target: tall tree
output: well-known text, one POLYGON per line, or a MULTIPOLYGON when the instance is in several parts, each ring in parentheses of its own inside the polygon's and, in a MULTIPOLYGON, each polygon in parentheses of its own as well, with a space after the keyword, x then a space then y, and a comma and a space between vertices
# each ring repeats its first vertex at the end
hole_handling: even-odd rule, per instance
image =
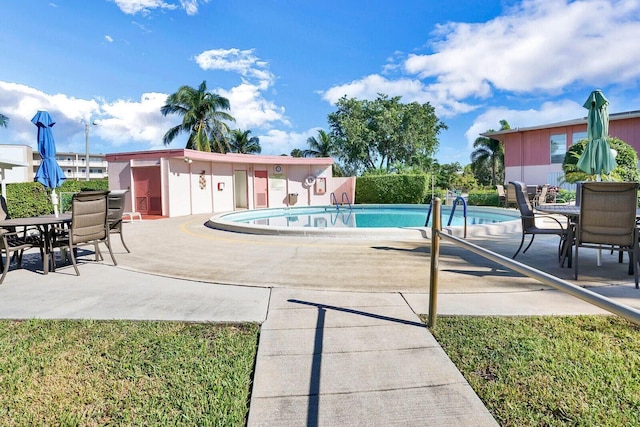
POLYGON ((5 116, 4 114, 0 113, 0 127, 8 127, 9 117, 5 116))
POLYGON ((321 128, 318 132, 318 137, 312 136, 307 139, 308 149, 303 150, 303 157, 331 157, 336 154, 335 144, 333 142, 329 134, 323 130, 321 128))
POLYGON ((226 122, 232 122, 236 120, 224 110, 229 110, 230 106, 228 99, 206 90, 208 89, 204 80, 197 89, 189 86, 181 86, 178 91, 168 96, 166 103, 161 109, 163 116, 170 114, 177 114, 182 116, 182 123, 170 129, 163 137, 163 143, 168 146, 180 133, 189 133, 186 148, 202 151, 213 151, 223 153, 229 150, 229 144, 227 140, 229 128, 226 122))
MULTIPOLYGON (((503 180, 502 176, 504 165, 504 146, 501 141, 491 138, 481 136, 476 139, 473 146, 474 150, 471 154, 471 160, 474 165, 474 169, 477 177, 481 174, 482 169, 487 166, 491 169, 491 185, 494 186, 503 180)), ((500 120, 501 130, 509 130, 510 126, 506 120, 500 120)), ((494 132, 491 129, 486 132, 494 132)))
POLYGON ((250 154, 257 154, 261 153, 261 149, 260 142, 258 137, 249 137, 250 130, 243 131, 236 129, 231 132, 230 151, 235 153, 250 154))
POLYGON ((426 157, 431 157, 438 148, 438 134, 448 127, 437 118, 434 108, 428 103, 420 104, 415 102, 408 104, 400 104, 401 97, 390 97, 380 93, 374 101, 343 97, 336 104, 338 110, 328 116, 332 137, 338 146, 340 158, 344 161, 346 166, 356 170, 363 171, 386 168, 387 172, 394 164, 412 166, 424 163, 426 157))

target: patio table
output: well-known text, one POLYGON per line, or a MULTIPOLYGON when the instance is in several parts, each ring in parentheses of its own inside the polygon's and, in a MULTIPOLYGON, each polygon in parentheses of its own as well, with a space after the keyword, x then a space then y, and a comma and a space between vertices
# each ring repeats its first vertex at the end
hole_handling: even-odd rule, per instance
POLYGON ((43 266, 43 274, 48 274, 53 255, 52 240, 53 235, 51 231, 55 225, 68 224, 71 222, 71 214, 63 213, 56 217, 55 215, 44 215, 35 217, 17 218, 8 219, 0 221, 0 227, 24 227, 35 226, 39 229, 43 236, 43 251, 44 255, 43 266))
MULTIPOLYGON (((568 268, 572 268, 572 250, 575 227, 579 220, 580 214, 580 206, 563 204, 542 204, 537 207, 537 210, 549 214, 555 214, 567 217, 567 237, 563 245, 561 256, 560 265, 562 268, 564 265, 564 261, 568 260, 568 268)), ((640 220, 640 207, 636 213, 636 218, 640 220)), ((600 253, 598 253, 598 265, 600 265, 600 253)))

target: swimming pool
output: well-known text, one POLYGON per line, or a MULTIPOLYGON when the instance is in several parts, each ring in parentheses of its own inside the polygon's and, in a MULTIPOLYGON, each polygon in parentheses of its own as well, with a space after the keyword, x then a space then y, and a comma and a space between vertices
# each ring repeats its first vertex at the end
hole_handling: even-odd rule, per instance
MULTIPOLYGON (((355 235, 364 237, 386 235, 411 235, 425 237, 430 234, 431 220, 426 228, 425 222, 429 209, 429 205, 354 205, 351 210, 347 205, 338 209, 334 206, 322 206, 262 209, 257 210, 239 211, 217 215, 211 218, 207 225, 213 228, 246 233, 257 234, 312 235, 319 236, 351 236, 355 235)), ((519 224, 520 214, 515 210, 499 208, 473 206, 467 208, 467 227, 480 226, 487 230, 488 226, 509 224, 515 221, 519 224)), ((462 230, 464 222, 462 205, 457 207, 450 227, 446 227, 448 222, 451 206, 442 206, 442 226, 454 235, 457 228, 462 230)))

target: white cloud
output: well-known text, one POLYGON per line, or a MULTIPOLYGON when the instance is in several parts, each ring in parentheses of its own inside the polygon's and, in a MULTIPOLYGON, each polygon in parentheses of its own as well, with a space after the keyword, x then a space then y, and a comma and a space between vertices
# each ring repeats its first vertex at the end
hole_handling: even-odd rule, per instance
POLYGON ((242 83, 230 89, 217 88, 215 92, 229 100, 231 108, 229 113, 237 120, 230 127, 245 130, 257 127, 270 127, 277 122, 287 126, 291 125, 285 114, 285 109, 268 100, 264 96, 264 92, 270 88, 275 83, 275 77, 268 69, 268 63, 255 56, 253 49, 242 50, 235 48, 229 49, 213 49, 202 52, 195 57, 196 62, 203 70, 218 70, 238 73, 242 78, 242 83))
MULTIPOLYGON (((113 0, 120 9, 126 14, 134 15, 139 13, 143 15, 148 15, 152 10, 157 9, 173 10, 178 9, 178 5, 159 0, 113 0)), ((199 10, 199 5, 208 3, 209 0, 179 0, 180 5, 188 15, 192 16, 197 14, 199 10)))
POLYGON ((138 13, 145 15, 149 14, 153 9, 161 9, 174 10, 178 7, 174 4, 169 4, 161 0, 113 0, 120 9, 126 14, 134 15, 138 13))
POLYGON ((35 148, 36 144, 36 135, 35 128, 30 119, 40 110, 45 110, 49 112, 56 123, 54 130, 54 134, 57 144, 64 147, 77 131, 82 129, 81 120, 99 112, 99 105, 97 101, 80 99, 61 94, 50 95, 25 85, 0 81, 0 111, 10 117, 9 127, 3 130, 0 136, 2 143, 22 144, 29 145, 35 148))
POLYGON ((438 93, 430 91, 428 87, 422 82, 416 79, 402 78, 394 80, 388 79, 379 75, 374 74, 349 83, 333 87, 322 93, 323 99, 335 105, 339 98, 346 95, 349 98, 353 98, 373 100, 381 93, 391 96, 402 96, 402 102, 408 103, 411 102, 417 102, 423 104, 429 102, 436 110, 437 116, 446 117, 471 111, 476 107, 469 104, 450 98, 440 97, 438 93))
POLYGON ((105 35, 105 40, 106 40, 110 43, 111 43, 115 40, 109 35, 105 35))
POLYGON ((167 94, 157 93, 144 93, 138 101, 128 100, 117 100, 109 103, 99 99, 84 100, 61 94, 50 95, 24 85, 0 81, 0 111, 10 117, 9 126, 0 133, 0 143, 25 144, 36 148, 36 134, 35 127, 30 121, 38 110, 48 110, 55 122, 54 137, 59 151, 83 151, 85 138, 84 123, 95 120, 98 125, 90 130, 92 151, 101 152, 111 152, 113 147, 117 147, 132 143, 140 145, 139 149, 162 148, 162 137, 169 128, 179 123, 180 117, 163 117, 159 109, 166 102, 167 94))
POLYGON ((427 55, 409 55, 405 63, 405 71, 422 79, 436 79, 430 89, 447 98, 489 97, 492 88, 514 92, 531 93, 540 90, 554 92, 576 82, 599 86, 602 82, 619 83, 640 77, 640 51, 635 45, 635 40, 640 32, 640 3, 636 0, 596 0, 574 1, 525 0, 505 15, 482 24, 450 23, 440 26, 435 34, 440 39, 432 44, 435 53, 427 55))
POLYGON ((198 12, 198 7, 199 3, 208 3, 209 0, 180 0, 181 5, 188 15, 193 16, 191 15, 196 15, 198 12))
POLYGON ((404 102, 428 102, 435 108, 437 116, 450 117, 479 108, 477 100, 490 98, 496 90, 507 93, 559 95, 567 87, 578 84, 594 87, 632 82, 640 77, 640 50, 636 45, 637 34, 640 34, 640 3, 636 0, 585 0, 581 1, 549 0, 525 0, 489 22, 473 24, 452 22, 438 26, 429 45, 433 53, 404 55, 398 52, 389 57, 382 70, 385 77, 377 74, 365 76, 348 83, 337 85, 322 93, 324 99, 332 104, 343 95, 363 99, 374 99, 378 93, 402 97, 404 102))
POLYGON ((312 136, 317 136, 318 130, 321 128, 313 128, 301 133, 293 132, 287 132, 280 130, 271 130, 263 135, 258 135, 263 154, 268 155, 279 155, 283 154, 290 155, 291 151, 296 148, 303 150, 308 148, 307 139, 312 136))
POLYGON ((526 110, 513 110, 502 107, 494 108, 490 108, 476 118, 473 123, 464 134, 467 140, 467 148, 472 149, 475 139, 483 133, 490 129, 499 130, 501 120, 506 120, 512 129, 528 127, 553 123, 576 119, 586 115, 586 111, 581 104, 570 100, 563 100, 555 102, 546 102, 541 105, 540 109, 536 110, 532 109, 526 110))
MULTIPOLYGON (((127 151, 163 148, 162 138, 168 129, 179 124, 182 118, 176 115, 162 116, 160 109, 166 102, 168 93, 143 93, 139 99, 119 99, 112 101, 98 99, 84 100, 61 94, 50 95, 24 85, 0 81, 0 112, 10 117, 9 127, 0 131, 0 142, 36 146, 34 125, 30 121, 38 110, 48 110, 56 122, 54 133, 59 151, 84 151, 84 122, 96 120, 97 126, 90 129, 92 151, 101 152, 111 152, 125 146, 127 151)), ((270 129, 275 122, 285 126, 291 125, 284 113, 284 109, 265 99, 261 93, 262 87, 245 82, 228 90, 216 88, 215 92, 228 98, 233 108, 229 113, 238 120, 229 127, 252 131, 255 136, 257 128, 270 129)), ((268 149, 270 140, 274 147, 273 153, 282 154, 290 142, 293 148, 304 147, 307 138, 294 133, 276 133, 266 135, 267 140, 261 143, 268 149), (283 140, 277 139, 284 134, 283 140)), ((186 139, 184 135, 173 141, 172 147, 183 148, 186 139)))
POLYGON ((163 117, 159 109, 166 103, 167 94, 159 93, 144 93, 139 100, 117 100, 110 103, 106 103, 101 106, 101 118, 97 119, 98 127, 93 131, 99 136, 106 141, 117 147, 133 142, 142 144, 140 149, 153 148, 163 148, 162 138, 168 129, 179 124, 181 119, 177 116, 163 117))
POLYGON ((274 75, 267 70, 268 64, 254 55, 254 49, 242 50, 235 48, 229 49, 213 49, 202 52, 195 57, 196 62, 203 70, 219 70, 236 72, 244 77, 255 78, 266 84, 271 84, 275 79, 274 75))
POLYGON ((257 127, 269 127, 276 122, 289 126, 290 122, 285 115, 285 111, 284 107, 279 107, 274 103, 265 99, 262 95, 260 86, 250 84, 245 82, 228 90, 218 88, 215 92, 229 100, 231 108, 229 112, 236 120, 230 127, 245 130, 257 127))

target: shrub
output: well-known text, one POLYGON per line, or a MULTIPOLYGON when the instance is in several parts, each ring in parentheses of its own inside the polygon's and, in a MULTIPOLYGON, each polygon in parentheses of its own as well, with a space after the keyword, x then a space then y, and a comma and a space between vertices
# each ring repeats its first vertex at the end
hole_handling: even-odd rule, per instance
POLYGON ((414 204, 423 203, 429 189, 428 176, 423 174, 390 174, 386 175, 370 175, 358 177, 356 183, 356 199, 357 203, 370 204, 414 204))
MULTIPOLYGON (((634 148, 627 143, 615 137, 609 137, 608 140, 611 147, 617 151, 616 161, 617 165, 608 177, 604 175, 603 180, 626 181, 638 181, 640 178, 638 171, 638 155, 634 148)), ((585 139, 573 145, 566 152, 562 167, 565 177, 566 182, 573 183, 580 181, 591 181, 595 180, 595 175, 588 175, 577 167, 577 162, 582 155, 589 141, 585 139)))
MULTIPOLYGON (((16 218, 44 215, 53 213, 53 207, 50 197, 50 190, 46 188, 41 184, 37 182, 24 182, 7 184, 7 205, 10 216, 16 218)), ((108 180, 103 179, 101 180, 81 181, 69 180, 65 181, 61 187, 55 191, 61 193, 74 193, 83 190, 108 190, 108 180)), ((62 210, 68 209, 61 199, 62 206, 62 210)))

